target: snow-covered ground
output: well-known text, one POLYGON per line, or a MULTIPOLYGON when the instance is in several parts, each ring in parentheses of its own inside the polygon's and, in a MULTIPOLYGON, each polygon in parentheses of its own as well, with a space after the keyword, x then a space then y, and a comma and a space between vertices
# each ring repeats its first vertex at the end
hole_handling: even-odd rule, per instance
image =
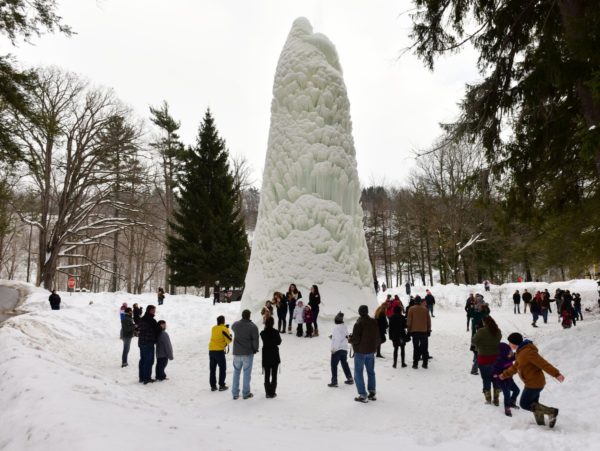
MULTIPOLYGON (((535 341, 542 353, 566 375, 564 385, 550 379, 542 396, 543 403, 561 408, 556 429, 536 427, 530 412, 515 411, 512 418, 505 417, 501 407, 484 406, 480 378, 469 374, 471 356, 463 304, 467 294, 482 287, 434 286, 437 303, 430 346, 433 359, 429 369, 391 368, 391 343, 382 346, 386 359, 376 361, 378 400, 365 405, 354 402, 355 387, 329 388, 329 331, 333 324, 321 322, 321 337, 309 339, 286 335, 281 348, 282 366, 276 400, 264 399, 259 353, 256 357, 252 383, 255 399, 233 401, 230 394, 209 391, 207 340, 216 316, 224 313, 229 324, 239 317, 239 303, 213 307, 210 301, 192 296, 172 296, 158 309, 157 317, 167 321, 176 359, 166 368, 170 381, 143 386, 137 382, 137 346, 133 342, 129 368, 120 368, 119 307, 122 302, 154 303, 154 295, 62 293, 63 310, 50 312, 45 291, 34 289, 22 308, 30 313, 9 319, 0 330, 0 450, 250 450, 272 448, 290 450, 429 448, 446 450, 517 449, 593 450, 600 442, 597 415, 600 404, 600 339, 596 284, 592 281, 573 281, 549 286, 551 291, 559 285, 582 293, 585 307, 593 308, 594 314, 584 312, 585 320, 569 330, 562 330, 554 313, 549 322, 533 330, 530 316, 512 314, 512 290, 536 284, 513 284, 493 287, 489 295, 493 314, 505 334, 519 330, 535 341)), ((231 359, 229 354, 227 383, 231 382, 231 359)), ((325 304, 334 294, 322 293, 325 304)))

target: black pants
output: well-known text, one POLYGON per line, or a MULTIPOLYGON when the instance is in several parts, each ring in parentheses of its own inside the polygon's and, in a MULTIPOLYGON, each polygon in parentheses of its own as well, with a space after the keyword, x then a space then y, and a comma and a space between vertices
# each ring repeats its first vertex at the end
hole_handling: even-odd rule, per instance
POLYGON ((216 373, 217 366, 219 369, 219 386, 225 386, 226 370, 226 364, 225 351, 209 351, 209 360, 210 374, 209 379, 210 385, 213 389, 217 387, 216 373))
POLYGON ((286 330, 286 320, 285 316, 281 317, 282 316, 278 316, 278 331, 283 332, 287 331, 286 330))
POLYGON ((393 362, 394 366, 397 365, 398 355, 398 348, 400 348, 401 352, 401 363, 404 364, 405 362, 405 343, 402 339, 398 341, 394 341, 393 343, 394 347, 393 358, 393 362))
POLYGON ((319 309, 314 309, 312 310, 313 318, 314 330, 318 331, 318 325, 317 320, 319 313, 319 309))
POLYGON ((303 324, 298 324, 297 327, 297 331, 296 335, 299 337, 302 337, 303 335, 303 324))
POLYGON ((168 363, 168 358, 164 357, 165 358, 157 358, 156 367, 156 379, 158 380, 162 380, 166 379, 167 375, 166 377, 165 369, 168 363))
POLYGON ((307 323, 306 326, 306 337, 312 337, 313 333, 313 327, 312 323, 307 323))
POLYGON ((277 373, 279 364, 275 364, 274 366, 266 367, 264 367, 264 383, 267 384, 277 384, 277 373))
POLYGON ((427 366, 428 362, 428 337, 426 332, 416 332, 412 334, 413 350, 413 365, 417 365, 418 362, 421 358, 423 361, 423 365, 427 366))
POLYGON ((155 355, 155 344, 138 344, 140 350, 139 373, 139 378, 140 382, 149 382, 151 378, 155 355))

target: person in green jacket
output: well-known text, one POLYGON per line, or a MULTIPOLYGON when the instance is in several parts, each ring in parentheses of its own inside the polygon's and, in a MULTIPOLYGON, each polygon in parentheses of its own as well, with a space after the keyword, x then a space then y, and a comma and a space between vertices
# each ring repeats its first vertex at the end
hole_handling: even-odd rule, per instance
POLYGON ((494 364, 498 356, 499 345, 502 337, 502 334, 495 321, 491 316, 486 316, 483 320, 484 326, 480 328, 472 338, 472 344, 475 348, 477 353, 477 362, 483 385, 483 391, 486 403, 491 405, 492 399, 491 393, 492 385, 494 386, 493 399, 494 405, 499 406, 499 395, 500 391, 493 379, 493 374, 494 364))
MULTIPOLYGON (((483 296, 478 293, 475 297, 475 302, 468 306, 467 311, 467 315, 471 320, 472 325, 471 330, 471 336, 474 336, 479 328, 483 326, 483 319, 490 314, 489 306, 483 301, 483 296)), ((471 344, 471 350, 473 353, 473 359, 472 363, 471 374, 478 375, 477 351, 475 347, 471 344)))

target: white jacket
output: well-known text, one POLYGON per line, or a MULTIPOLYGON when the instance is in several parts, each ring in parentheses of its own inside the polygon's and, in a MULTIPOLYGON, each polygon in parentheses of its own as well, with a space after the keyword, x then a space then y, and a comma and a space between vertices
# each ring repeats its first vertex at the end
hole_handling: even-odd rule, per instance
POLYGON ((336 324, 333 329, 332 333, 331 342, 331 348, 332 354, 340 350, 348 350, 348 342, 347 338, 348 334, 348 330, 345 324, 343 323, 341 324, 336 324))
POLYGON ((303 314, 305 305, 299 306, 297 304, 293 314, 294 320, 295 320, 297 324, 304 324, 304 319, 303 314))

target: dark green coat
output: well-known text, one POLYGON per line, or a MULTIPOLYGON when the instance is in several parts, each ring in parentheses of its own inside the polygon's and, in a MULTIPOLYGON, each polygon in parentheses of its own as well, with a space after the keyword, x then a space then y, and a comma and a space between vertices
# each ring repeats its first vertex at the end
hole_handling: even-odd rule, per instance
POLYGON ((472 338, 472 344, 477 350, 479 356, 489 356, 498 354, 498 349, 502 336, 500 331, 495 337, 488 328, 484 326, 480 328, 472 338))

